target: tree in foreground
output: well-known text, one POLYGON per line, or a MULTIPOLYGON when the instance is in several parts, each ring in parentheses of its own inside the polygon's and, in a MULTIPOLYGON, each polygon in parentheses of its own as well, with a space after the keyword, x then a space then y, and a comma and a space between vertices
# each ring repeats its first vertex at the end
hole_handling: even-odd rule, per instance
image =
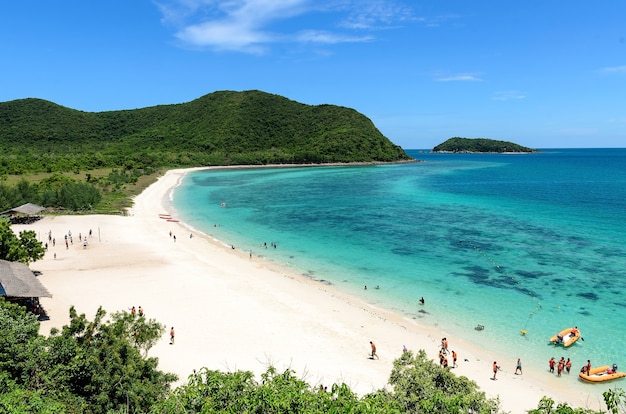
POLYGON ((41 242, 37 240, 36 232, 31 230, 23 231, 16 235, 11 228, 11 224, 6 218, 0 218, 0 259, 3 260, 23 263, 28 264, 44 257, 45 250, 41 242))
MULTIPOLYGON (((381 413, 397 414, 406 413, 500 413, 499 400, 487 398, 474 382, 464 377, 458 377, 426 357, 425 351, 421 350, 416 354, 405 352, 395 361, 389 381, 390 389, 384 389, 359 397, 345 384, 333 384, 329 389, 312 386, 296 376, 290 368, 281 373, 271 366, 257 380, 252 372, 244 371, 225 373, 204 368, 193 373, 185 384, 171 391, 169 387, 177 376, 157 370, 157 358, 147 358, 148 351, 164 333, 165 327, 154 320, 122 312, 113 313, 110 319, 105 320, 106 312, 100 308, 92 321, 70 308, 70 323, 59 330, 54 330, 48 338, 38 334, 39 321, 21 306, 9 303, 0 298, 0 412, 13 413, 156 413, 305 413, 351 413, 358 414, 381 413)), ((545 396, 529 414, 598 414, 602 411, 570 407, 565 403, 557 404, 545 396)), ((603 395, 608 411, 613 414, 625 413, 626 394, 620 389, 606 391, 603 395)))
POLYGON ((402 407, 402 412, 413 413, 493 413, 500 412, 498 399, 487 399, 485 393, 481 391, 476 383, 463 376, 459 377, 453 374, 449 369, 440 367, 432 360, 428 359, 424 350, 419 350, 415 355, 412 351, 403 352, 402 356, 395 360, 389 382, 393 389, 394 400, 402 407))
POLYGON ((241 372, 225 373, 203 369, 190 376, 188 382, 171 393, 167 399, 153 408, 154 413, 200 412, 213 413, 360 413, 490 413, 499 413, 499 401, 492 399, 487 399, 475 383, 464 377, 458 377, 427 359, 424 350, 415 355, 407 351, 394 362, 394 368, 389 382, 393 390, 379 390, 359 398, 346 384, 333 384, 329 390, 313 387, 295 376, 291 369, 281 373, 271 366, 261 377, 258 383, 251 372, 241 372))
MULTIPOLYGON (((566 403, 562 403, 556 404, 555 401, 550 398, 544 396, 539 403, 536 409, 530 410, 527 412, 530 414, 602 414, 606 411, 571 407, 566 403)), ((621 389, 614 389, 603 392, 603 396, 608 412, 615 414, 626 413, 626 393, 621 389)))
POLYGON ((270 413, 274 414, 301 413, 313 414, 332 413, 352 413, 356 414, 375 413, 401 413, 384 392, 369 395, 361 399, 344 384, 333 384, 330 390, 312 386, 295 376, 293 371, 288 369, 281 373, 271 366, 261 376, 259 383, 251 371, 241 371, 225 373, 204 368, 193 373, 186 384, 173 391, 165 401, 154 406, 152 413, 167 413, 171 414, 183 412, 222 413, 270 413))
POLYGON ((112 321, 105 320, 106 311, 99 308, 93 321, 88 320, 84 314, 79 315, 74 308, 70 308, 70 323, 60 330, 53 330, 48 338, 38 335, 38 321, 21 307, 1 301, 0 306, 0 361, 0 412, 68 412, 85 413, 148 412, 154 404, 165 398, 170 391, 170 384, 178 378, 174 375, 157 370, 158 359, 142 357, 141 348, 147 353, 147 344, 154 343, 154 336, 162 337, 165 328, 154 321, 137 317, 133 327, 142 332, 143 337, 140 343, 130 339, 122 321, 130 317, 122 313, 116 314, 112 321))

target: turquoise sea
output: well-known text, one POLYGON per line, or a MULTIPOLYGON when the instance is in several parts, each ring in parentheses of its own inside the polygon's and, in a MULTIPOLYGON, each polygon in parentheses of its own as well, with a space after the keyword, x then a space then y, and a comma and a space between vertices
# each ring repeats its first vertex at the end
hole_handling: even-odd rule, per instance
POLYGON ((406 151, 421 162, 394 165, 302 168, 270 168, 199 171, 188 174, 174 193, 173 203, 179 217, 190 226, 245 251, 288 266, 308 276, 425 323, 439 325, 447 334, 453 349, 455 334, 510 357, 511 372, 517 357, 523 358, 525 369, 546 370, 549 357, 571 357, 575 373, 589 358, 594 366, 616 363, 626 369, 626 335, 620 329, 626 322, 626 149, 547 149, 535 154, 436 154, 415 150, 406 151), (556 332, 576 324, 584 337, 567 350, 548 345, 548 339, 556 332), (481 332, 473 329, 479 324, 486 326, 481 332), (418 305, 419 297, 425 298, 425 306, 418 305))

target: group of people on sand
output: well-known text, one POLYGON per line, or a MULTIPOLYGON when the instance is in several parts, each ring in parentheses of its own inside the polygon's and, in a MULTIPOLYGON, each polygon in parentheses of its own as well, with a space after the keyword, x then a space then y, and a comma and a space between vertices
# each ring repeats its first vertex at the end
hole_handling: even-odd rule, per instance
POLYGON ((144 316, 144 311, 142 307, 143 306, 139 306, 137 310, 134 305, 130 308, 130 312, 132 316, 133 316, 137 315, 141 317, 144 316))
MULTIPOLYGON (((449 368, 449 362, 447 356, 449 352, 448 345, 448 341, 445 336, 441 341, 441 345, 439 353, 439 361, 440 365, 444 368, 449 368)), ((451 352, 452 364, 451 368, 455 368, 458 367, 457 360, 457 354, 453 349, 451 352)))
MULTIPOLYGON (((52 230, 48 230, 47 241, 48 242, 44 242, 44 248, 47 252, 50 247, 56 247, 56 237, 53 237, 52 230)), ((65 249, 69 251, 70 245, 73 245, 73 239, 72 232, 73 231, 69 230, 64 236, 65 249)), ((88 241, 87 234, 83 237, 82 233, 79 233, 78 238, 82 245, 85 250, 88 245, 88 241)), ((90 239, 92 236, 92 230, 90 229, 88 233, 90 239)), ((53 256, 55 260, 58 253, 54 252, 53 256)))
POLYGON ((554 374, 556 365, 557 375, 560 377, 564 369, 569 375, 572 363, 569 357, 566 361, 564 357, 563 357, 557 362, 553 356, 549 361, 549 372, 554 374))

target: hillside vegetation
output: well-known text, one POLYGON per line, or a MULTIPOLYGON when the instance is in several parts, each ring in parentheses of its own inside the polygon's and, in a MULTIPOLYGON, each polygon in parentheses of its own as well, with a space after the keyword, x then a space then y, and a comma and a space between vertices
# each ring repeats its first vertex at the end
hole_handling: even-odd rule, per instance
POLYGON ((306 105, 278 96, 259 91, 234 92, 221 91, 209 94, 188 103, 157 106, 139 109, 92 113, 71 109, 40 99, 24 99, 0 103, 0 144, 4 150, 0 157, 0 174, 19 174, 37 172, 81 171, 106 167, 127 169, 194 166, 284 163, 387 162, 411 159, 402 149, 383 136, 369 119, 353 109, 331 105, 306 105))
POLYGON ((306 164, 403 161, 412 159, 402 149, 385 138, 369 119, 353 109, 331 105, 306 105, 278 96, 259 91, 236 92, 220 90, 187 103, 157 106, 139 109, 90 113, 64 107, 48 101, 32 98, 0 103, 0 182, 0 212, 28 202, 64 210, 107 213, 117 213, 129 206, 131 197, 137 194, 166 169, 205 166, 287 164, 306 164))
POLYGON ((457 152, 480 153, 494 153, 517 152, 527 153, 538 152, 537 150, 522 146, 511 142, 495 140, 484 138, 467 138, 453 137, 440 144, 433 148, 432 152, 457 152))

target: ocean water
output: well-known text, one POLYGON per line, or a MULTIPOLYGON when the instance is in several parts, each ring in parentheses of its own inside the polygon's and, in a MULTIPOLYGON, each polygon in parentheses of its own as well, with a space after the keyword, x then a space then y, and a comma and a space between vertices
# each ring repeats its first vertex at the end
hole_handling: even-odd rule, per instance
POLYGON ((549 357, 571 357, 575 373, 589 358, 594 366, 616 363, 626 369, 626 336, 620 328, 626 321, 626 149, 548 149, 536 154, 435 154, 414 150, 406 151, 421 162, 393 165, 335 167, 271 168, 199 171, 188 174, 174 193, 173 204, 181 219, 194 228, 235 247, 289 267, 298 272, 358 296, 375 305, 395 310, 419 321, 443 328, 453 348, 455 334, 510 357, 511 372, 517 357, 523 358, 525 369, 546 370, 549 357), (565 350, 548 344, 548 339, 559 330, 578 325, 584 339, 565 350), (473 329, 479 324, 486 326, 481 332, 473 329), (417 302, 424 296, 424 307, 417 302))

